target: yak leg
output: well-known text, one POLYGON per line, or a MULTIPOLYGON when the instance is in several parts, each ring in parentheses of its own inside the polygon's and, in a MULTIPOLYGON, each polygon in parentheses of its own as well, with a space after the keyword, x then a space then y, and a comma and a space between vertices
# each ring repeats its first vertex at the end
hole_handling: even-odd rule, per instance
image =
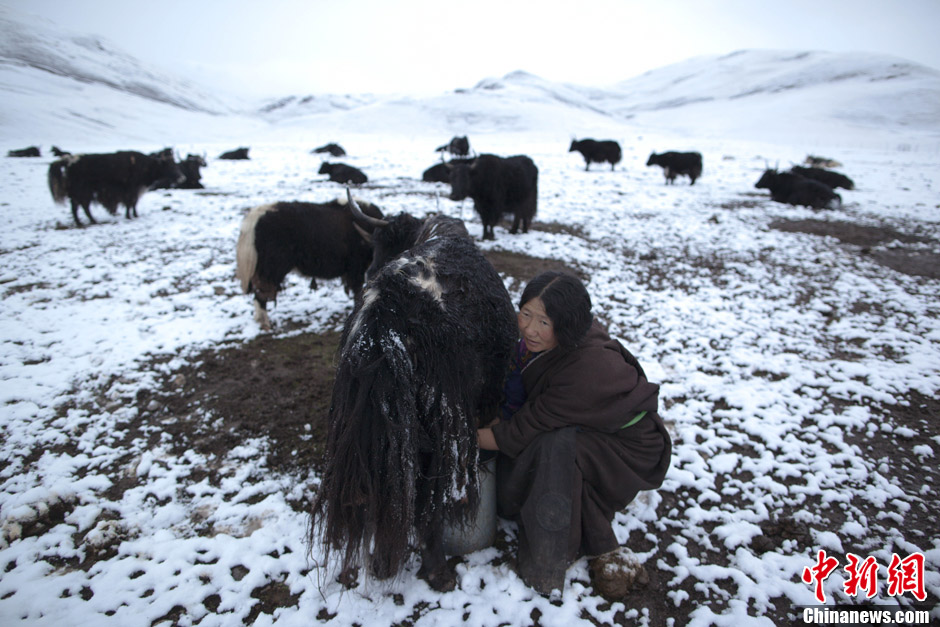
POLYGON ((447 563, 443 548, 443 532, 439 529, 431 532, 431 537, 427 538, 422 549, 422 564, 418 572, 418 576, 426 581, 435 590, 439 592, 445 592, 454 590, 456 586, 456 572, 447 563))
MULTIPOLYGON (((90 212, 90 208, 91 200, 83 201, 81 203, 84 212, 89 220, 90 223, 97 223, 90 212)), ((77 203, 73 202, 73 215, 77 223, 81 226, 81 222, 78 222, 77 211, 77 203)))
POLYGON ((266 310, 266 305, 267 301, 261 298, 260 299, 256 294, 254 302, 254 318, 260 325, 263 330, 268 330, 272 329, 270 320, 266 310))
POLYGON ((514 217, 510 233, 515 235, 518 231, 520 222, 520 214, 518 211, 514 213, 514 217))
MULTIPOLYGON (((83 225, 78 216, 78 207, 79 205, 77 201, 73 200, 71 202, 71 209, 72 213, 76 226, 82 227, 83 225)), ((87 214, 87 208, 86 211, 87 214)))
POLYGON ((311 279, 309 287, 312 291, 313 290, 317 289, 317 285, 315 277, 311 279))

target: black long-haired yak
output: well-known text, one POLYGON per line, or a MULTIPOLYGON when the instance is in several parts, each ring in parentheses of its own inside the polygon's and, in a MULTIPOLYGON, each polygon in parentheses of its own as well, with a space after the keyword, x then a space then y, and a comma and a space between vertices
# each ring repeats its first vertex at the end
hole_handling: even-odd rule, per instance
POLYGON ((82 226, 77 210, 81 206, 91 224, 96 222, 90 211, 91 202, 99 202, 110 214, 115 215, 119 206, 124 204, 126 218, 138 217, 136 206, 141 196, 158 181, 169 181, 176 183, 184 178, 171 153, 148 155, 134 151, 121 151, 117 153, 68 155, 51 163, 48 172, 48 185, 54 201, 62 204, 67 197, 70 201, 73 218, 77 226, 82 226))
POLYGON ((339 553, 342 584, 353 586, 360 567, 379 580, 400 574, 416 548, 421 553, 420 575, 436 590, 450 590, 456 586, 456 575, 446 562, 443 546, 444 522, 458 522, 475 509, 479 499, 476 428, 496 415, 500 391, 517 331, 512 303, 500 277, 466 233, 461 221, 451 218, 434 218, 424 221, 402 214, 383 220, 364 221, 374 240, 386 239, 386 253, 397 247, 405 250, 372 273, 343 329, 329 420, 325 471, 311 507, 309 538, 312 547, 321 541, 327 560, 339 553), (397 231, 398 244, 388 242, 389 231, 397 231))

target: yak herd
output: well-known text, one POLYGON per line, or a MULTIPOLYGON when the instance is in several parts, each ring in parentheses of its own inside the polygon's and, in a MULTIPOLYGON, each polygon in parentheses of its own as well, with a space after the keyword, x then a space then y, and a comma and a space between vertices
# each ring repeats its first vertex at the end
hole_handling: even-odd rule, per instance
MULTIPOLYGON (((309 507, 308 541, 320 544, 340 569, 338 581, 353 587, 362 568, 366 575, 385 580, 400 573, 414 551, 421 557, 419 575, 438 591, 453 589, 457 578, 444 553, 443 529, 468 517, 480 500, 476 428, 496 415, 498 396, 516 334, 514 308, 502 280, 474 243, 462 220, 440 215, 419 219, 405 212, 387 217, 378 206, 353 197, 347 186, 346 197, 326 203, 276 202, 253 208, 243 218, 236 248, 236 275, 245 294, 253 294, 256 321, 267 330, 271 325, 267 310, 291 269, 312 280, 340 278, 355 304, 343 327, 328 423, 325 469, 309 507)), ((55 202, 70 200, 74 223, 80 227, 79 206, 91 223, 90 203, 96 202, 113 214, 124 204, 127 218, 135 217, 137 201, 146 190, 162 187, 200 188, 199 168, 207 166, 205 158, 194 154, 180 161, 170 149, 150 154, 132 151, 75 155, 56 149, 56 159, 48 168, 48 185, 55 202)), ((450 183, 452 200, 472 199, 483 226, 482 239, 495 239, 494 227, 506 215, 514 216, 510 233, 527 232, 537 211, 539 169, 528 155, 502 156, 472 153, 467 137, 456 137, 437 149, 442 161, 423 173, 423 180, 450 183)), ((783 173, 768 167, 755 187, 770 190, 773 201, 819 208, 838 206, 840 198, 832 188, 853 189, 852 180, 831 170, 832 163, 811 162, 783 173)), ((652 153, 646 165, 662 167, 667 185, 687 176, 691 187, 702 174, 702 155, 697 152, 652 153)), ((619 143, 609 140, 581 139, 572 141, 569 151, 581 153, 588 171, 592 163, 616 166, 623 159, 619 143)), ((363 172, 346 164, 324 162, 318 172, 339 184, 359 186, 369 181, 363 172)), ((337 158, 347 153, 333 142, 311 151, 337 158)), ((249 159, 247 147, 220 154, 219 159, 249 159)), ((40 156, 38 147, 9 152, 9 156, 40 156)))

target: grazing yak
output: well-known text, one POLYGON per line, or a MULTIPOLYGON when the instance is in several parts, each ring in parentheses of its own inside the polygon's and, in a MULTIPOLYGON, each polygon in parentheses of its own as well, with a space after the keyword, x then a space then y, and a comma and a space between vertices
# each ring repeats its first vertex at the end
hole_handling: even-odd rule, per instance
POLYGON ((51 147, 51 151, 55 157, 63 157, 67 156, 71 154, 69 151, 65 151, 61 149, 54 145, 51 147))
POLYGON ((449 143, 442 145, 435 149, 436 152, 446 152, 456 157, 467 157, 470 153, 470 148, 467 136, 459 137, 456 136, 451 139, 449 143))
POLYGON ((454 165, 451 172, 450 181, 452 189, 450 200, 462 200, 468 197, 472 198, 483 225, 483 239, 495 239, 494 228, 504 214, 512 213, 514 217, 510 233, 517 233, 521 223, 522 231, 526 232, 537 211, 538 179, 538 169, 530 157, 521 155, 504 158, 489 154, 483 154, 468 162, 454 165))
POLYGON ((218 158, 225 160, 249 160, 249 147, 240 147, 240 148, 225 152, 221 154, 218 158))
POLYGON ((847 176, 838 172, 817 167, 809 167, 793 166, 790 170, 792 173, 819 181, 834 189, 839 188, 850 190, 854 190, 854 182, 847 176))
POLYGON ((31 146, 26 148, 10 150, 7 155, 9 157, 41 157, 41 152, 39 148, 35 146, 31 146))
POLYGON ((513 306, 501 278, 468 236, 460 220, 440 215, 423 221, 404 214, 374 224, 371 237, 393 245, 377 253, 376 262, 395 249, 403 251, 378 267, 365 286, 343 329, 328 425, 325 471, 310 508, 309 543, 321 543, 328 563, 337 554, 341 582, 349 588, 356 584, 360 567, 369 575, 382 580, 399 575, 415 549, 422 559, 418 575, 440 592, 454 589, 457 574, 444 558, 443 526, 464 521, 480 501, 476 430, 495 416, 501 387, 517 330, 513 306))
POLYGON ((621 147, 616 141, 610 140, 604 140, 585 139, 581 140, 573 140, 569 148, 569 152, 580 152, 585 160, 586 165, 585 170, 588 171, 591 163, 604 163, 606 162, 611 164, 611 170, 615 170, 615 165, 620 162, 622 155, 621 147))
POLYGON ((318 174, 327 174, 330 181, 345 184, 361 185, 367 182, 368 178, 361 170, 343 163, 335 163, 323 162, 319 170, 318 174))
POLYGON ((327 153, 334 157, 338 157, 345 156, 347 153, 342 147, 335 143, 329 143, 313 150, 312 153, 315 154, 327 153))
MULTIPOLYGON (((272 327, 266 310, 268 301, 275 301, 284 279, 291 270, 311 279, 310 288, 316 289, 316 278, 327 279, 341 277, 347 294, 356 295, 362 287, 366 270, 372 258, 372 249, 355 228, 344 198, 327 203, 293 202, 278 202, 257 207, 249 211, 243 220, 236 250, 236 273, 244 293, 254 293, 254 318, 264 330, 272 327)), ((382 218, 379 207, 363 202, 363 210, 374 218, 382 218)))
POLYGON ((694 185, 695 181, 701 176, 703 167, 702 156, 699 152, 678 152, 670 151, 659 154, 652 153, 647 162, 647 166, 657 165, 663 167, 666 184, 673 184, 678 175, 684 175, 690 177, 690 185, 694 185))
POLYGON ((814 209, 838 209, 841 205, 841 197, 828 186, 816 180, 804 177, 791 172, 779 172, 773 169, 767 169, 755 185, 756 188, 770 190, 772 200, 787 204, 810 207, 814 209))
POLYGON ((112 215, 116 214, 119 204, 126 206, 125 218, 138 217, 136 206, 141 196, 156 183, 163 180, 178 181, 184 177, 172 157, 155 157, 134 151, 122 151, 117 153, 73 155, 64 157, 50 164, 48 172, 48 185, 54 201, 61 204, 69 197, 73 217, 77 226, 83 226, 77 214, 80 205, 90 222, 96 222, 90 212, 90 204, 95 200, 112 215))

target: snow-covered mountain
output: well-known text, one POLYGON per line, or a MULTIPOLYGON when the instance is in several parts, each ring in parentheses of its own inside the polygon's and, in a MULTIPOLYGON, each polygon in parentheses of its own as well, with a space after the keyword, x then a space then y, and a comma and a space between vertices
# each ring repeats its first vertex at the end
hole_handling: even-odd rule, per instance
POLYGON ((245 141, 260 131, 291 140, 304 131, 313 135, 378 134, 390 131, 441 134, 537 132, 565 137, 601 134, 622 138, 645 129, 673 132, 685 137, 790 140, 797 128, 810 142, 845 136, 848 130, 871 145, 904 145, 912 134, 916 142, 940 145, 940 71, 897 58, 876 54, 747 50, 721 56, 701 56, 602 87, 553 82, 522 71, 479 81, 476 85, 428 97, 320 94, 288 96, 249 106, 229 95, 212 93, 170 70, 151 67, 94 36, 74 36, 45 21, 20 19, 7 10, 0 10, 0 84, 5 96, 0 114, 0 136, 11 145, 63 143, 106 145, 132 141, 164 145, 211 141, 245 141))

